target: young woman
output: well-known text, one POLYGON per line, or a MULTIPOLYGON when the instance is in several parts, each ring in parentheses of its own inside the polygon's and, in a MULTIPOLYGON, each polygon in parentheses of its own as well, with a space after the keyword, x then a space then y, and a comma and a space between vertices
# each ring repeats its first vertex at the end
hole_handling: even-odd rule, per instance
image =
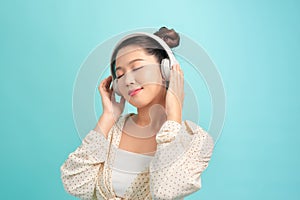
POLYGON ((182 121, 182 108, 184 96, 184 76, 179 64, 176 60, 170 49, 179 45, 179 36, 174 30, 163 27, 153 34, 145 33, 136 33, 126 36, 116 45, 111 58, 111 71, 112 75, 103 80, 98 87, 102 100, 103 112, 95 128, 89 132, 77 149, 71 153, 61 167, 61 176, 64 187, 68 193, 83 199, 182 199, 186 196, 200 189, 201 185, 200 175, 207 167, 212 154, 214 142, 211 136, 199 126, 188 120, 182 121), (137 108, 137 114, 131 113, 122 115, 126 101, 137 108), (115 100, 115 94, 121 95, 120 103, 115 100))

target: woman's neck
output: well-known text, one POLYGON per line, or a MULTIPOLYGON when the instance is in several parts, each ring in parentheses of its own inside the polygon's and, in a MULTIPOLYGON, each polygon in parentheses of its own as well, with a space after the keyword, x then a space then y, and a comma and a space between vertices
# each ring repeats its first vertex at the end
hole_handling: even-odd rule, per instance
POLYGON ((151 105, 151 107, 146 107, 138 109, 138 111, 137 115, 133 116, 133 121, 138 125, 143 127, 148 126, 155 128, 156 127, 160 124, 164 122, 167 118, 165 111, 165 107, 160 104, 154 104, 156 105, 151 105))
POLYGON ((143 137, 149 137, 156 135, 156 134, 167 119, 167 116, 165 110, 165 101, 166 91, 163 91, 163 95, 159 95, 159 98, 157 98, 150 104, 141 108, 137 108, 137 114, 130 117, 128 121, 128 123, 126 123, 126 128, 129 132, 138 134, 138 136, 143 137))

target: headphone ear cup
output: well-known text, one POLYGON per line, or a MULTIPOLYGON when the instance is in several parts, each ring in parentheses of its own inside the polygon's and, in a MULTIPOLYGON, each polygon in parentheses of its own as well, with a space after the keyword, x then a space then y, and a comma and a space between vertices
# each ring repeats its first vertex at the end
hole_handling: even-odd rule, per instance
POLYGON ((166 58, 162 60, 161 63, 161 71, 162 75, 165 80, 165 81, 169 81, 170 75, 171 66, 170 68, 170 62, 168 58, 166 58))
POLYGON ((113 82, 113 89, 117 95, 122 96, 118 88, 118 86, 117 79, 114 79, 113 82))

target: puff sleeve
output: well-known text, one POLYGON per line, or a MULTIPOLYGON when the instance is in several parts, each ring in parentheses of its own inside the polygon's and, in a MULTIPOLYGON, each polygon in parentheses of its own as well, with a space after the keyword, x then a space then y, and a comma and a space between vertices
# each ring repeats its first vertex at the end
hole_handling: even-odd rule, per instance
POLYGON ((82 143, 74 152, 70 153, 67 159, 60 168, 62 182, 66 191, 72 195, 84 200, 92 199, 95 195, 94 192, 96 185, 96 180, 98 172, 100 168, 104 162, 107 154, 108 146, 108 141, 103 134, 95 131, 91 130, 86 136, 83 140, 82 143))
POLYGON ((214 143, 212 137, 200 127, 192 122, 187 120, 180 124, 177 122, 169 120, 165 122, 156 136, 157 146, 157 150, 155 156, 150 164, 150 191, 153 199, 180 199, 200 189, 201 187, 201 174, 207 167, 212 154, 214 143))

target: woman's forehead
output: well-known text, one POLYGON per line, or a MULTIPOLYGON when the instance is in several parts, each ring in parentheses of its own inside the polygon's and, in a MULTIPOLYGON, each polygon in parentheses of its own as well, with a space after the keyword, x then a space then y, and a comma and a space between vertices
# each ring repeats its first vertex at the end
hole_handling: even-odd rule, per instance
POLYGON ((118 52, 116 58, 116 64, 117 68, 119 66, 124 67, 129 65, 136 61, 155 61, 155 57, 152 55, 147 54, 145 50, 142 48, 138 46, 128 46, 121 48, 118 52))

